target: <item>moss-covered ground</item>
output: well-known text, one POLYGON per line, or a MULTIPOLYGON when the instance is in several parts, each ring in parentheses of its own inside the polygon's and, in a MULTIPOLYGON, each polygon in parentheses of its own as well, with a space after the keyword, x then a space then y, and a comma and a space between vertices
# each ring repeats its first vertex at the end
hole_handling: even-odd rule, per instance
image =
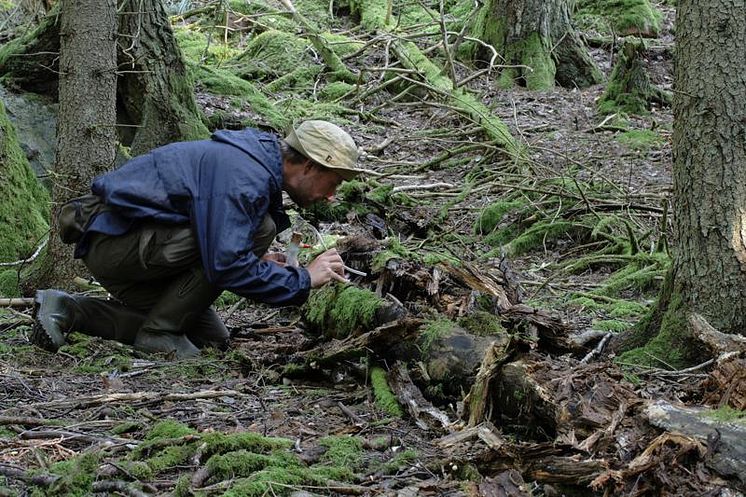
MULTIPOLYGON (((206 350, 200 358, 184 361, 133 352, 130 348, 74 333, 56 355, 30 346, 30 307, 0 312, 1 462, 27 470, 27 479, 0 478, 0 492, 12 495, 92 495, 95 487, 117 481, 128 488, 109 493, 184 496, 388 494, 475 495, 481 476, 496 476, 479 463, 459 459, 436 442, 443 432, 425 429, 412 418, 412 405, 398 402, 385 374, 392 366, 388 352, 367 350, 359 357, 322 365, 304 362, 306 350, 326 350, 368 329, 385 293, 392 292, 409 315, 426 319, 414 348, 423 352, 454 326, 484 338, 513 332, 511 318, 498 315, 498 300, 467 286, 450 267, 510 287, 511 297, 562 318, 572 332, 624 333, 649 313, 668 266, 671 113, 666 107, 641 115, 622 110, 609 117, 597 113, 602 86, 584 90, 500 88, 494 70, 476 76, 467 56, 453 63, 461 92, 455 100, 444 96, 453 86, 447 57, 440 46, 439 4, 392 1, 390 15, 384 2, 344 6, 319 0, 293 2, 314 29, 300 26, 279 2, 237 1, 205 3, 202 15, 172 12, 174 29, 196 85, 197 98, 209 128, 256 125, 279 132, 297 120, 313 117, 332 120, 348 129, 362 148, 360 165, 370 172, 342 186, 333 205, 292 213, 314 223, 325 242, 320 244, 304 222, 297 222, 308 234, 304 260, 348 234, 376 238, 379 248, 364 276, 314 292, 305 310, 249 305, 227 292, 216 303, 232 334, 230 350, 206 350), (358 79, 351 81, 328 65, 311 38, 315 32, 358 79), (523 155, 505 150, 498 139, 504 131, 515 137, 523 155), (392 50, 393 40, 406 40, 403 53, 392 50), (472 114, 453 105, 478 106, 472 114)), ((649 371, 679 366, 686 359, 664 334, 616 359, 626 368, 615 380, 654 395, 676 395, 676 386, 652 382, 649 371)), ((406 365, 420 390, 456 420, 466 392, 440 384, 427 384, 427 370, 414 359, 406 365)), ((670 51, 644 51, 652 83, 670 84, 670 51)), ((446 30, 458 32, 474 6, 470 2, 443 2, 446 30)), ((533 494, 589 495, 587 483, 567 489, 546 486, 533 472, 522 475, 533 494)), ((522 327, 517 353, 550 360, 529 327, 522 327)), ((572 375, 560 376, 570 386, 588 379, 578 362, 585 350, 557 359, 573 365, 572 375)), ((496 414, 491 420, 509 445, 517 427, 496 414)), ((594 48, 593 55, 610 76, 612 52, 594 48)), ((579 460, 589 454, 569 448, 566 439, 551 448, 579 460)), ((30 236, 21 250, 1 261, 21 259, 37 245, 30 236)), ((666 14, 659 29, 670 37, 671 7, 659 6, 666 14)), ((0 271, 0 284, 13 286, 16 270, 0 271)), ((478 43, 465 40, 452 54, 467 55, 478 43)), ((484 442, 474 437, 464 458, 477 454, 484 442)), ((34 208, 46 216, 39 202, 11 209, 12 214, 34 208)), ((627 467, 608 451, 608 467, 627 467)), ((286 239, 281 237, 272 250, 283 250, 286 239)), ((597 27, 611 21, 595 16, 597 27)), ((724 411, 727 420, 741 415, 724 411)))

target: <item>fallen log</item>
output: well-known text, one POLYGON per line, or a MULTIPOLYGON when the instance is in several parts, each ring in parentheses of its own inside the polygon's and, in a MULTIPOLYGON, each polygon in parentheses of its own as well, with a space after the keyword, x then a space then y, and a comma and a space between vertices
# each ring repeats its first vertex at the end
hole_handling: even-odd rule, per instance
POLYGON ((679 433, 696 440, 703 445, 705 449, 702 455, 707 465, 725 477, 734 480, 741 491, 746 491, 746 425, 741 422, 725 422, 717 419, 717 413, 709 409, 676 406, 665 401, 661 400, 649 405, 645 411, 651 424, 669 431, 679 433))

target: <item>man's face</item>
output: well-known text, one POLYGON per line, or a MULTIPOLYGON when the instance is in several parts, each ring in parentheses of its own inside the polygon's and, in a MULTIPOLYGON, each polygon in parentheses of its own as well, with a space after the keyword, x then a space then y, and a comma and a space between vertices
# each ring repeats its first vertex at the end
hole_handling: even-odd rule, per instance
POLYGON ((338 186, 342 183, 343 179, 339 174, 332 169, 323 167, 309 162, 305 168, 295 191, 290 194, 293 201, 301 207, 307 207, 316 202, 324 200, 331 200, 338 186))

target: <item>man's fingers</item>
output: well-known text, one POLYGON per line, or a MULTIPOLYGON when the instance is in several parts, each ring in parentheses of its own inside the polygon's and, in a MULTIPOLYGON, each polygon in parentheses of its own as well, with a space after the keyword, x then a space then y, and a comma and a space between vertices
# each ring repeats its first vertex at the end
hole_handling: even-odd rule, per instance
POLYGON ((331 272, 331 279, 334 279, 341 282, 347 282, 348 280, 341 275, 335 272, 331 272))

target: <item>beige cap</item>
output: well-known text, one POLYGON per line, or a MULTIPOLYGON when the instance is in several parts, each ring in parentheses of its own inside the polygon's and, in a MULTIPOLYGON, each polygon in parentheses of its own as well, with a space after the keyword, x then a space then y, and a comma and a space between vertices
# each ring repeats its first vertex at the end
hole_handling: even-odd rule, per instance
POLYGON ((309 120, 301 123, 289 132, 285 139, 288 144, 303 155, 323 166, 333 169, 337 172, 346 180, 352 179, 360 173, 355 167, 358 156, 357 146, 351 136, 341 128, 331 123, 320 120, 309 120))

